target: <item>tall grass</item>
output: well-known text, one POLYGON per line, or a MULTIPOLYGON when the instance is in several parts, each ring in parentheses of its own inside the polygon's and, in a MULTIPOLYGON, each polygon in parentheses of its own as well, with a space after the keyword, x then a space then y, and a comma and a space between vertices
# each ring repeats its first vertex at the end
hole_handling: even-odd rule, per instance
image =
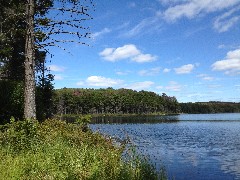
POLYGON ((85 125, 77 124, 69 124, 63 121, 53 120, 47 120, 42 123, 27 120, 15 122, 13 119, 11 123, 1 127, 0 136, 0 159, 0 179, 54 179, 81 179, 92 180, 99 179, 103 180, 138 179, 166 179, 165 175, 156 172, 153 166, 149 164, 147 160, 138 155, 132 151, 129 154, 128 158, 125 160, 122 159, 122 153, 124 149, 124 144, 118 147, 114 146, 112 141, 97 133, 95 133, 85 129, 85 125))

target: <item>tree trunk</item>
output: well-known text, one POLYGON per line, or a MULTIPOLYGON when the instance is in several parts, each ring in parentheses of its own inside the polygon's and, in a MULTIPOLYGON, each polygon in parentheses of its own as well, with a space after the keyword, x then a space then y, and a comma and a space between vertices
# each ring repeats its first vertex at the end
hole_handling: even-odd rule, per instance
POLYGON ((36 119, 36 113, 35 92, 35 63, 34 56, 35 58, 34 41, 34 0, 27 0, 26 9, 26 33, 25 54, 25 80, 24 101, 24 118, 27 119, 36 119))

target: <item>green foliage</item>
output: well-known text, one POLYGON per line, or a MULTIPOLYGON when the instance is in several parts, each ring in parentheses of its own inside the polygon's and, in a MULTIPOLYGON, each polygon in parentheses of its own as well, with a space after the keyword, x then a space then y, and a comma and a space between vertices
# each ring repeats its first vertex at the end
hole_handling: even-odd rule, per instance
POLYGON ((79 116, 76 120, 76 123, 81 127, 83 131, 87 131, 88 129, 88 125, 91 121, 92 117, 91 115, 83 115, 79 116))
MULTIPOLYGON (((0 118, 1 122, 10 120, 10 116, 14 116, 18 119, 22 119, 23 115, 24 101, 24 88, 25 70, 24 66, 25 56, 26 27, 26 5, 27 1, 12 0, 10 1, 0 0, 0 20, 1 24, 0 41, 0 100, 1 104, 0 109, 0 118)), ((35 2, 35 41, 37 46, 35 48, 35 65, 37 90, 36 94, 37 108, 37 119, 42 120, 49 117, 52 113, 52 97, 53 87, 52 83, 53 79, 51 74, 49 74, 44 64, 46 61, 46 52, 39 48, 39 42, 43 41, 44 32, 39 29, 39 26, 47 25, 48 20, 45 16, 49 9, 48 8, 53 6, 53 0, 47 0, 43 1, 37 0, 35 2), (38 82, 40 81, 45 83, 40 84, 38 82)))
POLYGON ((14 117, 11 117, 10 122, 10 123, 5 125, 5 133, 4 131, 3 136, 0 137, 0 141, 3 147, 5 147, 8 151, 9 152, 18 153, 21 151, 23 151, 34 148, 33 146, 36 146, 39 141, 38 142, 39 138, 37 131, 38 126, 38 122, 36 121, 31 120, 17 121, 16 123, 14 117))
POLYGON ((240 112, 240 103, 226 102, 217 102, 211 101, 213 102, 206 102, 188 103, 180 103, 181 111, 184 113, 194 114, 199 113, 203 114, 208 113, 235 113, 240 112))
POLYGON ((87 124, 91 122, 92 115, 91 117, 91 115, 83 115, 79 116, 79 118, 75 121, 79 124, 87 124))
POLYGON ((1 29, 0 38, 0 62, 3 66, 0 73, 3 73, 9 79, 15 80, 20 81, 18 80, 23 80, 24 76, 24 60, 25 40, 25 27, 26 25, 24 21, 25 17, 24 13, 25 11, 25 6, 23 2, 18 0, 6 1, 1 0, 0 5, 1 3, 0 14, 1 29))
POLYGON ((111 88, 103 89, 72 89, 64 88, 55 91, 54 101, 54 105, 56 110, 55 114, 139 114, 175 113, 179 113, 179 105, 175 97, 170 97, 165 94, 159 95, 153 92, 143 91, 138 92, 130 89, 121 89, 115 90, 111 88))
POLYGON ((153 180, 158 180, 156 179, 162 180, 167 179, 167 176, 165 170, 163 169, 158 173, 156 173, 156 171, 155 167, 151 164, 150 164, 148 159, 147 158, 147 157, 139 155, 136 151, 136 149, 134 146, 130 146, 126 152, 125 156, 125 160, 128 166, 136 172, 133 173, 137 176, 133 177, 133 179, 139 179, 148 180, 146 179, 153 180))
POLYGON ((0 124, 4 124, 6 122, 13 116, 18 119, 22 119, 23 115, 23 104, 24 100, 23 95, 23 83, 21 82, 13 81, 1 80, 0 83, 0 103, 1 101, 0 110, 0 124))
MULTIPOLYGON (((156 173, 155 169, 149 164, 147 160, 135 154, 136 152, 129 154, 128 159, 122 160, 123 146, 115 147, 111 139, 107 139, 100 135, 101 134, 90 132, 92 131, 83 132, 81 127, 76 124, 68 124, 64 121, 52 120, 46 120, 45 122, 41 123, 26 120, 17 122, 12 118, 11 123, 1 128, 0 135, 0 170, 0 177, 3 179, 84 179, 99 179, 104 180, 123 179, 127 180, 128 179, 157 179, 161 177, 161 174, 156 173)), ((83 120, 87 121, 89 117, 84 117, 83 120)))
MULTIPOLYGON (((23 82, 19 81, 5 80, 1 80, 0 83, 0 100, 1 104, 0 109, 0 124, 4 124, 8 122, 11 117, 12 116, 19 120, 23 119, 24 99, 24 86, 23 82)), ((43 85, 38 84, 36 88, 36 92, 37 112, 37 119, 41 121, 41 120, 52 117, 53 111, 53 99, 52 101, 53 91, 52 79, 51 77, 49 78, 45 78, 45 84, 43 85)))

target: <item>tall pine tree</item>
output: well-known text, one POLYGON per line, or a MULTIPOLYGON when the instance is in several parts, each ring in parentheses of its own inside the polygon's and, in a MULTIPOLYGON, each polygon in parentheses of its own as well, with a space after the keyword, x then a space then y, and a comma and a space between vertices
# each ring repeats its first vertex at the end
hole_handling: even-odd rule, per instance
MULTIPOLYGON (((90 0, 81 1, 75 0, 18 0, 10 0, 8 1, 0 0, 1 7, 0 11, 1 15, 0 20, 0 40, 1 44, 0 57, 0 65, 1 69, 0 73, 9 79, 24 79, 24 117, 27 119, 36 119, 36 113, 35 91, 36 83, 35 72, 37 68, 35 64, 42 64, 36 61, 43 61, 38 55, 42 53, 46 53, 48 46, 56 46, 61 47, 61 43, 75 42, 76 43, 85 44, 82 40, 82 38, 88 38, 90 34, 89 28, 82 25, 82 22, 88 20, 92 19, 88 12, 94 8, 93 2, 90 0), (58 14, 58 16, 47 16, 50 14, 58 14), (64 33, 65 39, 61 38, 64 33)), ((52 80, 52 76, 48 76, 48 82, 52 80)), ((49 83, 40 83, 44 84, 49 86, 49 83)), ((46 79, 46 75, 41 76, 46 79)), ((44 73, 46 71, 40 71, 44 73)))

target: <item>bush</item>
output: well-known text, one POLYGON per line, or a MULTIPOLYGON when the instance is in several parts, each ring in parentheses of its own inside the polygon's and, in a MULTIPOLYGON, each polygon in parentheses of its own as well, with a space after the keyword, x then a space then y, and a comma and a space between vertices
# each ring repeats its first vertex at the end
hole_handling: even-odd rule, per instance
POLYGON ((37 129, 39 125, 37 121, 32 120, 28 120, 20 121, 15 122, 15 119, 12 117, 9 124, 4 125, 3 127, 5 127, 1 137, 0 136, 0 141, 1 145, 13 153, 18 153, 23 150, 28 150, 34 148, 38 145, 40 138, 37 129))
POLYGON ((142 158, 134 153, 133 157, 132 153, 126 161, 122 159, 123 146, 115 147, 111 139, 107 139, 98 133, 94 133, 89 130, 85 132, 82 129, 82 127, 76 124, 69 124, 63 121, 53 120, 47 120, 42 123, 27 120, 15 122, 13 118, 11 123, 4 126, 2 126, 0 136, 0 156, 1 160, 0 165, 0 177, 3 179, 95 179, 107 180, 118 179, 157 179, 161 177, 148 162, 146 159, 142 158))
POLYGON ((79 116, 76 120, 76 124, 77 124, 81 127, 84 132, 87 132, 85 131, 89 130, 88 125, 91 121, 92 117, 91 115, 83 115, 79 116))
POLYGON ((23 109, 24 95, 23 90, 24 92, 24 87, 22 82, 13 81, 1 80, 0 81, 0 100, 1 104, 0 109, 0 124, 4 124, 8 121, 9 123, 9 119, 13 116, 18 119, 22 119, 23 115, 23 109))

